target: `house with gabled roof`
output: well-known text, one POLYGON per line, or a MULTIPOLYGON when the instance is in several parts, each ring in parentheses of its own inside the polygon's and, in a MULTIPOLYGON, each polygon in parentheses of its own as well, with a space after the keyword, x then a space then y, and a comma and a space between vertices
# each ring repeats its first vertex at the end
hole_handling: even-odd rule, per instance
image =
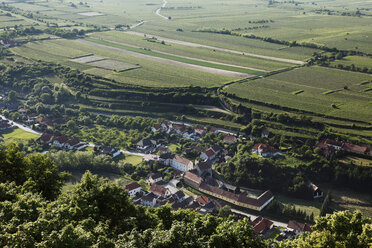
POLYGON ((67 136, 61 135, 63 136, 53 136, 51 140, 52 144, 60 148, 64 147, 65 143, 67 142, 69 138, 67 136))
POLYGON ((233 135, 229 134, 225 134, 223 138, 223 142, 227 144, 233 144, 237 142, 237 137, 233 135))
POLYGON ((152 184, 160 182, 163 179, 161 174, 159 173, 150 173, 148 181, 148 182, 151 186, 152 184))
POLYGON ((311 232, 313 231, 311 227, 311 225, 305 223, 305 224, 292 220, 291 219, 288 223, 287 228, 290 231, 292 231, 298 234, 305 232, 311 232))
POLYGON ((157 124, 152 128, 152 132, 158 132, 162 130, 163 130, 162 125, 161 124, 157 124))
POLYGON ((204 177, 209 175, 210 177, 212 174, 212 167, 210 163, 206 162, 197 162, 195 166, 198 174, 200 177, 204 177))
POLYGON ((261 234, 270 229, 271 229, 274 223, 271 221, 267 219, 260 216, 259 215, 256 219, 251 222, 251 224, 255 233, 260 234, 261 234))
POLYGON ((198 189, 203 180, 202 179, 202 178, 197 175, 196 174, 189 171, 188 171, 183 175, 183 179, 185 183, 193 188, 198 189))
POLYGON ((265 157, 270 157, 279 155, 278 151, 273 147, 267 144, 257 143, 259 144, 255 144, 252 148, 252 153, 254 153, 258 155, 258 156, 265 157))
POLYGON ((69 139, 65 142, 64 147, 67 149, 71 150, 75 149, 80 142, 77 138, 71 138, 73 139, 69 139))
POLYGON ((171 191, 170 193, 169 189, 157 184, 152 184, 150 189, 149 192, 151 192, 158 196, 159 198, 160 196, 165 198, 171 195, 171 191))
POLYGON ((175 132, 179 134, 183 134, 186 130, 186 125, 182 124, 177 124, 173 123, 172 125, 172 129, 176 131, 175 132))
POLYGON ((212 148, 209 148, 207 149, 202 152, 201 151, 200 157, 204 160, 212 160, 216 157, 216 153, 214 152, 212 148))
POLYGON ((146 139, 141 140, 136 144, 138 149, 143 150, 143 151, 148 149, 155 148, 157 144, 158 143, 154 140, 152 140, 148 138, 146 139))
POLYGON ((154 193, 150 192, 146 194, 141 197, 140 200, 141 205, 153 207, 155 207, 156 203, 157 196, 154 193))
POLYGON ((193 169, 193 162, 192 162, 189 160, 178 155, 175 155, 171 161, 170 162, 170 166, 177 170, 184 172, 188 171, 189 170, 193 169))
POLYGON ((132 197, 136 196, 136 194, 141 192, 142 190, 141 186, 136 182, 132 182, 134 183, 131 183, 125 186, 125 189, 128 190, 128 193, 130 197, 132 197))

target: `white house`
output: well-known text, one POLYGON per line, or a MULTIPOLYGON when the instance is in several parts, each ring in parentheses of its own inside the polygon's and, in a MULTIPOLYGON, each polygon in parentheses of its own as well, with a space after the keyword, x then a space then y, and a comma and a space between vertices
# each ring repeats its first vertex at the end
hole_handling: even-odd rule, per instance
POLYGON ((69 150, 73 150, 80 142, 78 139, 74 138, 72 139, 70 139, 65 142, 64 147, 69 150))
POLYGON ((151 173, 149 176, 148 182, 152 185, 153 184, 161 181, 162 179, 162 175, 159 173, 151 173))
POLYGON ((188 171, 189 170, 193 169, 193 163, 189 160, 180 156, 176 155, 175 155, 173 159, 170 162, 170 166, 177 170, 184 172, 188 171))
POLYGON ((156 201, 157 197, 154 193, 151 192, 141 197, 141 205, 153 207, 156 205, 156 201))
POLYGON ((54 136, 52 139, 53 143, 52 141, 52 144, 58 146, 56 147, 62 148, 68 140, 68 137, 64 136, 54 136))
POLYGON ((141 186, 136 182, 134 182, 125 186, 125 189, 128 190, 129 196, 132 197, 136 195, 136 194, 141 192, 141 186))

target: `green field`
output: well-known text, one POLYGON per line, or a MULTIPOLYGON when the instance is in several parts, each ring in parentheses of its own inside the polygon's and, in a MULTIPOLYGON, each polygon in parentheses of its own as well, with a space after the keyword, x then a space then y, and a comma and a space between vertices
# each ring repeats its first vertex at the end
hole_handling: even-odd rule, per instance
POLYGON ((16 54, 23 57, 40 60, 44 60, 62 64, 73 67, 82 71, 86 70, 91 73, 106 77, 127 84, 131 84, 152 87, 182 87, 191 85, 208 87, 217 86, 229 81, 235 80, 235 78, 227 76, 213 74, 157 62, 120 53, 107 49, 81 43, 76 41, 66 40, 47 40, 49 41, 33 42, 20 47, 15 47, 11 50, 16 54), (142 68, 123 72, 118 72, 107 70, 102 75, 102 69, 98 70, 94 66, 70 61, 70 58, 91 55, 91 54, 108 59, 115 60, 135 65, 139 65, 142 68))
POLYGON ((360 84, 371 79, 371 75, 359 73, 319 67, 305 67, 261 79, 255 80, 240 84, 235 84, 226 88, 226 92, 232 93, 241 98, 279 106, 308 111, 313 113, 359 121, 372 122, 372 112, 370 111, 372 106, 372 96, 362 90, 368 87, 360 84), (292 93, 300 90, 304 92, 297 94, 292 93), (343 89, 346 85, 349 89, 343 89))
POLYGON ((123 162, 128 163, 129 163, 135 166, 141 163, 142 161, 142 157, 129 154, 125 154, 125 156, 124 160, 122 160, 123 162))
POLYGON ((0 135, 4 140, 5 144, 16 143, 26 143, 30 140, 39 138, 39 135, 29 133, 19 128, 14 128, 16 129, 12 129, 4 130, 0 131, 0 135))

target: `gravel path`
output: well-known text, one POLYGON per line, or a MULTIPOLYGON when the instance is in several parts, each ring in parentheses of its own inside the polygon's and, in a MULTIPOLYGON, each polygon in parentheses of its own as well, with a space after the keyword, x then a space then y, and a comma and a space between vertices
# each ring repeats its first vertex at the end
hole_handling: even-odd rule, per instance
POLYGON ((157 15, 163 18, 164 19, 168 20, 168 17, 164 16, 165 15, 160 14, 161 9, 165 7, 167 3, 167 1, 165 0, 163 0, 163 2, 162 6, 155 11, 156 15, 157 15))
MULTIPOLYGON (((171 39, 150 34, 146 34, 148 36, 155 37, 159 40, 163 40, 166 42, 181 45, 192 47, 199 47, 226 52, 236 54, 259 58, 288 63, 297 64, 301 65, 306 64, 306 62, 297 60, 281 58, 270 56, 256 54, 239 51, 228 49, 215 47, 201 44, 183 41, 171 39)), ((141 36, 143 37, 145 34, 143 33, 132 31, 124 31, 127 33, 132 35, 141 36)))
POLYGON ((247 78, 255 76, 250 74, 231 71, 213 68, 202 66, 175 61, 170 59, 161 58, 136 52, 128 51, 124 49, 117 48, 89 41, 80 39, 79 39, 75 41, 77 42, 98 47, 110 50, 127 55, 150 60, 179 67, 196 70, 214 74, 222 75, 231 77, 240 78, 247 78))

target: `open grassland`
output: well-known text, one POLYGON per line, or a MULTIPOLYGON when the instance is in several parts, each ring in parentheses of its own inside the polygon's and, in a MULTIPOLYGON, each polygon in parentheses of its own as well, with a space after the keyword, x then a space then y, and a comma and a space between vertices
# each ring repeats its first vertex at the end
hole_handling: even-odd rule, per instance
POLYGON ((321 204, 321 201, 317 200, 313 200, 309 201, 310 200, 305 200, 289 197, 282 195, 277 195, 276 198, 283 204, 287 206, 294 206, 297 210, 301 210, 306 212, 307 216, 312 214, 316 217, 317 216, 319 216, 321 204))
POLYGON ((372 122, 372 112, 370 111, 372 106, 372 97, 366 93, 362 91, 366 86, 360 84, 362 82, 370 80, 371 76, 367 74, 343 71, 333 69, 317 67, 306 67, 282 73, 272 76, 239 84, 234 84, 224 89, 228 92, 232 93, 241 98, 265 103, 283 107, 308 111, 314 113, 359 121, 372 122), (304 91, 299 94, 292 94, 298 91, 304 91), (349 89, 343 89, 346 85, 349 89))
POLYGON ((330 189, 331 195, 331 199, 332 199, 330 207, 331 207, 337 210, 349 210, 353 211, 360 210, 364 216, 372 217, 372 198, 370 194, 366 194, 358 193, 346 188, 336 189, 329 187, 329 185, 319 185, 325 193, 330 189))
POLYGON ((39 135, 29 133, 21 129, 17 128, 13 129, 9 129, 0 131, 0 135, 4 140, 5 144, 16 143, 16 144, 21 143, 26 143, 30 140, 39 138, 39 135))
POLYGON ((148 60, 113 51, 103 48, 85 44, 79 42, 67 40, 48 40, 50 41, 35 42, 29 43, 23 46, 12 48, 12 50, 16 55, 38 60, 38 59, 63 64, 84 71, 102 76, 104 74, 105 77, 116 80, 121 83, 139 85, 151 87, 182 87, 192 85, 197 86, 207 86, 205 87, 217 86, 232 80, 236 78, 221 75, 217 75, 161 63, 148 60), (122 72, 107 71, 97 70, 95 66, 70 61, 71 58, 80 57, 93 54, 98 57, 141 66, 139 69, 122 72))

